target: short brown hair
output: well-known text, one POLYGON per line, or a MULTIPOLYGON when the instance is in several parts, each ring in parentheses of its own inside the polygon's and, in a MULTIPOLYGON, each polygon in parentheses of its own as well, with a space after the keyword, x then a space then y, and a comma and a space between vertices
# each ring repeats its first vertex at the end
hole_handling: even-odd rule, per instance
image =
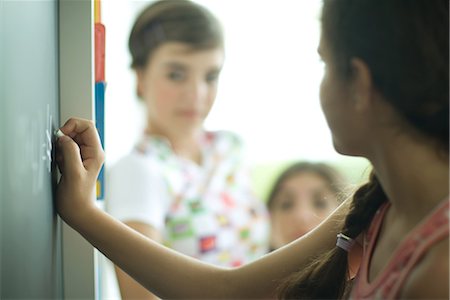
POLYGON ((137 18, 131 31, 128 44, 132 59, 131 67, 135 69, 145 67, 155 49, 162 44, 171 41, 186 43, 190 45, 195 49, 205 49, 219 47, 223 47, 223 32, 219 21, 212 13, 205 8, 195 3, 188 0, 161 0, 151 4, 144 9, 137 18))

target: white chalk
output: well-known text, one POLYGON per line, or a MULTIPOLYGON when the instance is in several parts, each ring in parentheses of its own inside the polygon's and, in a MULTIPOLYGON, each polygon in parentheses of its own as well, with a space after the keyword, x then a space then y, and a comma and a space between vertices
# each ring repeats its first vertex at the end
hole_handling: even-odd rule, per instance
POLYGON ((63 136, 65 136, 65 135, 59 128, 56 132, 55 130, 55 134, 57 138, 59 138, 63 136))

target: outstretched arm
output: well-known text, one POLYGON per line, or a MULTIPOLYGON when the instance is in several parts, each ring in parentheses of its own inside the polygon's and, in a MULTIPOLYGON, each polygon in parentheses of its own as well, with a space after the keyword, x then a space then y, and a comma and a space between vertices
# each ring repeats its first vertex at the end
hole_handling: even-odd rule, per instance
POLYGON ((155 294, 163 298, 265 298, 274 296, 276 288, 281 280, 310 261, 312 257, 334 246, 337 233, 341 227, 349 201, 344 202, 335 212, 313 231, 294 242, 251 263, 235 269, 227 269, 213 266, 178 253, 158 244, 129 228, 95 206, 93 194, 96 179, 103 161, 103 154, 94 124, 89 121, 78 119, 70 119, 61 129, 68 137, 61 137, 58 142, 58 162, 62 175, 57 192, 57 210, 63 220, 75 229, 95 247, 126 272, 155 294))
MULTIPOLYGON (((120 290, 120 293, 123 300, 131 299, 152 300, 159 299, 155 295, 151 293, 126 273, 119 268, 120 267, 115 266, 115 271, 120 290)), ((159 231, 155 228, 147 224, 143 223, 139 221, 127 221, 123 223, 136 231, 153 240, 161 244, 161 235, 159 231)))

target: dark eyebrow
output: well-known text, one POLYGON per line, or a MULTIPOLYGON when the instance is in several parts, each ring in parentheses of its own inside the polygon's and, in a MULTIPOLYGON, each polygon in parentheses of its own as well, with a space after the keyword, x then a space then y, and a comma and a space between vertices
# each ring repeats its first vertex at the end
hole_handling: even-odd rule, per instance
POLYGON ((212 67, 209 71, 208 69, 208 73, 214 72, 216 73, 220 73, 222 69, 222 67, 212 67))
POLYGON ((181 63, 177 62, 169 62, 164 65, 168 68, 175 69, 187 69, 187 66, 181 63))
MULTIPOLYGON (((182 63, 176 61, 172 61, 171 62, 167 62, 164 66, 169 69, 184 70, 188 70, 189 68, 190 67, 182 63)), ((212 73, 210 72, 216 73, 220 73, 222 69, 223 66, 216 66, 218 67, 213 67, 207 71, 209 72, 207 73, 212 73)))
POLYGON ((310 190, 314 193, 329 192, 333 193, 331 189, 327 186, 319 186, 321 187, 316 187, 313 189, 310 190))

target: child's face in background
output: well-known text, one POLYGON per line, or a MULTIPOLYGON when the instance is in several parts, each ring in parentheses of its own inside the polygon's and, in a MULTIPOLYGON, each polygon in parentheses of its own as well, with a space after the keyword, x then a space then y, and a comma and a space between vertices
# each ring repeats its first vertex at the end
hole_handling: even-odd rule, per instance
POLYGON ((138 90, 148 109, 149 127, 152 133, 167 136, 176 136, 194 133, 200 129, 214 102, 217 92, 218 77, 224 60, 224 54, 221 48, 194 50, 187 44, 176 42, 168 42, 158 47, 152 54, 145 69, 138 71, 138 90))
POLYGON ((271 220, 271 247, 278 248, 288 243, 305 234, 316 226, 330 214, 338 205, 337 197, 328 186, 328 183, 320 176, 314 173, 308 172, 302 172, 287 178, 280 186, 280 190, 273 200, 273 204, 270 212, 271 220))

